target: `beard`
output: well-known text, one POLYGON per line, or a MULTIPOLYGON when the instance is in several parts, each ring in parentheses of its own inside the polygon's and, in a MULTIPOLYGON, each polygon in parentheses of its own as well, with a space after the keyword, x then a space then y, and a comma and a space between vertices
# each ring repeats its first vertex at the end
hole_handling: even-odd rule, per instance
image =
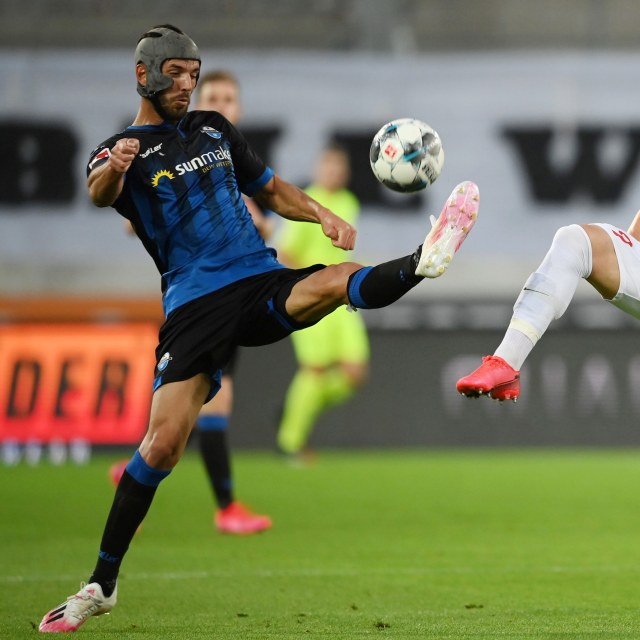
POLYGON ((177 102, 177 96, 173 96, 170 100, 164 95, 160 95, 154 105, 159 114, 166 120, 176 122, 182 119, 188 111, 189 106, 189 102, 185 103, 177 102))

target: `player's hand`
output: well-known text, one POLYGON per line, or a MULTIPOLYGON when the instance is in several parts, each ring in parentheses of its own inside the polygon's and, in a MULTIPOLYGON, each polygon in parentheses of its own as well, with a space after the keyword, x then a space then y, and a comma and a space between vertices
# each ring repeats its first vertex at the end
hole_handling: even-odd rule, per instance
POLYGON ((321 223, 324 234, 331 239, 333 245, 344 250, 354 250, 357 231, 354 227, 336 215, 332 214, 322 218, 321 223))
POLYGON ((117 141, 115 145, 111 150, 111 154, 108 163, 110 168, 117 173, 125 173, 129 168, 136 155, 139 153, 140 147, 139 140, 134 138, 124 138, 117 141))

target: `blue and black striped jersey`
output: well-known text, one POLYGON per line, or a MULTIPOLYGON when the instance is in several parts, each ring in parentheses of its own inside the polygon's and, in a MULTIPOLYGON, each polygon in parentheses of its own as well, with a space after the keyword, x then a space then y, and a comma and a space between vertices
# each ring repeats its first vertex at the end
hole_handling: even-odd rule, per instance
POLYGON ((178 124, 131 126, 100 144, 92 153, 87 168, 87 174, 107 160, 111 149, 120 138, 138 138, 141 149, 126 174, 123 191, 112 206, 130 222, 162 275, 163 302, 165 315, 187 302, 241 279, 283 267, 276 259, 276 251, 267 247, 257 231, 241 195, 252 195, 272 178, 273 173, 248 145, 243 136, 220 113, 208 111, 189 112, 178 124))

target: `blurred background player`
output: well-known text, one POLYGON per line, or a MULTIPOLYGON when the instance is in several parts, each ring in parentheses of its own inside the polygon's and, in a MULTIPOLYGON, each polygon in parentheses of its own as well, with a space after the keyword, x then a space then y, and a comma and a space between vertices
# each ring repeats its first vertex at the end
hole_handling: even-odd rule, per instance
POLYGON ((457 391, 468 397, 487 395, 497 400, 517 400, 520 394, 520 370, 527 357, 553 320, 561 317, 571 301, 581 278, 590 283, 604 299, 636 318, 640 319, 640 212, 638 212, 626 232, 609 224, 599 223, 561 227, 556 233, 550 248, 540 266, 527 280, 514 306, 514 312, 504 338, 493 355, 485 356, 480 367, 457 382, 457 391))
MULTIPOLYGON (((197 421, 198 441, 201 454, 217 505, 214 515, 214 524, 220 532, 232 534, 250 534, 265 531, 273 525, 269 516, 253 513, 246 505, 234 499, 231 459, 227 434, 233 403, 233 374, 237 361, 237 350, 223 371, 220 390, 212 400, 203 406, 197 421)), ((241 116, 240 86, 236 77, 227 70, 214 70, 201 76, 198 83, 194 110, 218 111, 235 126, 241 116)), ((261 236, 266 240, 273 234, 273 218, 268 211, 264 212, 251 198, 243 196, 246 205, 261 236)), ((109 473, 116 487, 129 459, 114 464, 109 473)))
MULTIPOLYGON (((369 342, 366 327, 360 313, 347 313, 346 308, 337 310, 324 318, 323 322, 290 335, 298 364, 298 369, 286 393, 281 421, 278 428, 277 441, 280 450, 299 462, 309 461, 305 448, 316 421, 324 411, 347 400, 367 380, 369 365, 369 342)), ((355 195, 347 189, 350 177, 349 155, 339 144, 333 143, 324 149, 317 161, 313 183, 304 191, 355 227, 360 210, 360 204, 355 195)), ((316 263, 329 264, 340 262, 344 252, 327 242, 321 229, 316 225, 306 225, 284 220, 278 250, 279 259, 290 267, 297 268, 316 263)))
MULTIPOLYGON (((197 421, 197 427, 200 450, 218 507, 214 515, 214 524, 221 532, 235 534, 247 534, 256 533, 269 529, 273 523, 268 516, 253 513, 248 507, 234 499, 231 460, 227 432, 233 405, 233 374, 237 359, 237 350, 223 371, 220 391, 211 401, 203 406, 197 421)), ((215 70, 200 76, 194 109, 216 111, 226 117, 235 126, 241 117, 240 85, 236 77, 226 70, 215 70)), ((273 217, 263 210, 250 198, 243 196, 247 207, 260 234, 265 240, 269 239, 273 231, 273 217)))

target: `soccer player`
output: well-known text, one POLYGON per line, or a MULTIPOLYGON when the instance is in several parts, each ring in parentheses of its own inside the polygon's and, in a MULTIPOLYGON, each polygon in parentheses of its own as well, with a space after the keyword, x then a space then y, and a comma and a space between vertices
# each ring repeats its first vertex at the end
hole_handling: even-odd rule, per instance
POLYGON ((540 266, 527 280, 515 304, 512 318, 502 341, 493 355, 484 356, 480 367, 457 382, 457 390, 468 398, 486 395, 499 401, 510 400, 516 401, 520 394, 520 369, 528 356, 553 320, 561 317, 572 299, 581 277, 590 283, 603 298, 630 315, 640 319, 640 211, 634 218, 627 231, 602 223, 563 226, 556 232, 550 248, 540 266))
MULTIPOLYGON (((242 116, 242 110, 240 84, 236 76, 227 70, 220 69, 208 72, 199 78, 194 109, 199 110, 216 111, 220 113, 234 125, 238 124, 242 116)), ((266 240, 270 240, 274 230, 274 221, 270 211, 262 209, 252 198, 244 197, 245 203, 260 234, 266 240)))
MULTIPOLYGON (((237 360, 237 349, 232 355, 222 371, 221 388, 211 401, 204 405, 198 417, 197 424, 200 450, 218 507, 214 515, 215 526, 223 533, 234 534, 252 534, 268 530, 273 524, 268 516, 254 513, 245 505, 234 499, 231 462, 227 436, 227 431, 233 405, 233 375, 237 360)), ((237 124, 241 116, 240 86, 235 76, 226 70, 215 70, 201 76, 196 93, 195 110, 219 111, 233 126, 237 124)), ((262 238, 268 241, 273 231, 273 216, 261 209, 254 200, 244 196, 245 204, 262 238)))
MULTIPOLYGON (((253 513, 246 505, 234 499, 231 459, 227 436, 227 432, 233 405, 233 375, 237 360, 237 349, 230 357, 222 372, 220 390, 202 409, 197 420, 198 441, 201 454, 217 505, 214 515, 214 526, 223 533, 242 535, 258 533, 269 529, 273 525, 270 516, 253 513)), ((227 70, 213 70, 199 77, 194 110, 218 111, 232 124, 236 125, 241 116, 240 86, 236 77, 227 70)), ((266 240, 270 238, 274 228, 271 212, 265 212, 250 198, 243 196, 245 204, 261 236, 266 240)), ((110 477, 117 488, 128 461, 123 459, 110 467, 110 477)))
POLYGON ((105 526, 96 564, 87 584, 45 615, 38 628, 43 632, 75 631, 90 617, 108 612, 116 605, 118 572, 130 543, 149 508, 159 484, 178 463, 202 407, 220 388, 220 371, 238 346, 259 346, 278 341, 294 331, 309 327, 343 304, 366 310, 390 305, 425 279, 441 276, 475 221, 479 197, 476 185, 468 181, 455 188, 426 239, 413 253, 377 266, 363 266, 353 262, 289 269, 277 261, 274 249, 266 247, 250 217, 241 193, 254 197, 258 203, 284 217, 318 224, 329 242, 346 251, 354 248, 356 229, 268 168, 233 125, 217 112, 187 111, 200 73, 200 58, 196 44, 178 28, 162 24, 141 35, 135 51, 135 71, 140 102, 134 124, 100 144, 91 154, 87 168, 89 196, 97 207, 111 206, 130 221, 161 274, 165 320, 160 332, 148 430, 120 480, 105 526))
MULTIPOLYGON (((365 325, 359 313, 346 313, 346 308, 337 310, 312 327, 290 334, 299 367, 287 391, 277 437, 278 447, 294 461, 304 463, 307 459, 305 447, 315 423, 322 412, 333 406, 346 401, 365 382, 368 375, 369 343, 365 325)), ((313 182, 304 192, 355 227, 360 209, 360 204, 355 195, 347 189, 350 176, 349 156, 341 146, 334 143, 323 150, 316 164, 313 182)), ((309 263, 331 264, 340 262, 342 250, 328 243, 319 226, 284 221, 283 231, 278 246, 278 257, 287 267, 300 268, 309 263)))

